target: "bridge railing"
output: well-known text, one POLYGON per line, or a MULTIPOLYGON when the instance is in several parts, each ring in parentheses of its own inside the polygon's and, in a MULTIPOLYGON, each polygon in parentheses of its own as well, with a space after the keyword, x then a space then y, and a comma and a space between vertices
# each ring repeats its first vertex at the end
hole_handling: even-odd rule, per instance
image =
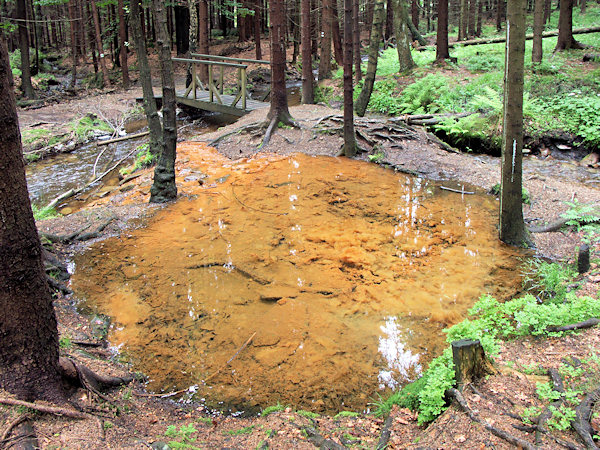
POLYGON ((209 92, 209 101, 225 105, 223 100, 224 90, 224 72, 226 68, 233 68, 238 70, 237 91, 234 98, 229 106, 235 108, 241 99, 241 109, 246 110, 246 100, 249 96, 247 89, 247 63, 262 64, 270 64, 270 61, 252 59, 234 58, 214 55, 191 53, 192 58, 171 58, 175 62, 180 62, 189 63, 191 66, 192 81, 185 91, 184 97, 189 98, 190 94, 193 93, 193 98, 197 100, 197 92, 198 88, 209 92), (197 66, 204 65, 208 66, 208 83, 205 88, 197 73, 197 66))

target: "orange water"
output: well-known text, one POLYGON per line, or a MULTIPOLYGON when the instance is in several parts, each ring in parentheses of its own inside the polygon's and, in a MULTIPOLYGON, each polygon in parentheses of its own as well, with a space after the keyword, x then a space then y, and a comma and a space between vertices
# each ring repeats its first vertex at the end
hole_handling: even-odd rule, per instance
POLYGON ((263 408, 278 402, 299 408, 330 412, 344 408, 363 409, 380 391, 415 378, 430 359, 441 351, 444 341, 442 329, 460 320, 480 295, 488 293, 501 297, 512 294, 519 284, 514 251, 497 241, 495 200, 487 196, 468 196, 440 190, 434 183, 358 161, 301 155, 251 160, 229 165, 207 153, 202 171, 208 177, 189 199, 182 199, 158 213, 146 228, 103 242, 77 258, 72 287, 91 307, 114 318, 109 340, 123 346, 136 368, 150 377, 149 388, 158 392, 182 389, 193 385, 209 405, 231 410, 263 408))

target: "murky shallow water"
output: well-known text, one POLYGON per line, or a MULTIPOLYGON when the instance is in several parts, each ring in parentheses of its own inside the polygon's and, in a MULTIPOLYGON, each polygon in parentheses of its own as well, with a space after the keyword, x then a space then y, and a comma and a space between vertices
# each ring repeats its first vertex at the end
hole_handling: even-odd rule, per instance
POLYGON ((72 287, 87 306, 113 317, 110 342, 124 347, 135 367, 150 376, 150 390, 171 391, 197 384, 197 398, 222 409, 251 411, 279 402, 310 410, 332 412, 345 408, 362 409, 375 398, 378 391, 414 378, 429 359, 440 352, 444 341, 443 328, 460 320, 480 295, 487 292, 502 297, 513 294, 519 284, 514 251, 498 242, 496 231, 496 200, 487 196, 464 196, 442 190, 426 180, 401 175, 368 163, 344 159, 295 155, 230 164, 203 168, 206 174, 214 170, 214 183, 207 182, 193 199, 183 199, 159 213, 147 227, 120 238, 104 241, 77 258, 72 287))

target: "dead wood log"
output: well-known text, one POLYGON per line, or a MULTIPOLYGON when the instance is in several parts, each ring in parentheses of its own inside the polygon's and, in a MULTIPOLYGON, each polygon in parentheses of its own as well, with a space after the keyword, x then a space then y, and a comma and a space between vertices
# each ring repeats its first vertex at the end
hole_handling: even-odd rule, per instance
MULTIPOLYGON (((506 37, 496 37, 494 38, 474 39, 470 40, 460 41, 453 43, 448 44, 450 49, 457 45, 463 46, 476 45, 506 42, 506 37)), ((573 29, 572 34, 584 34, 591 33, 600 32, 600 26, 593 27, 573 29)), ((558 29, 553 31, 548 31, 543 33, 542 37, 549 37, 558 36, 558 29)), ((526 40, 533 40, 533 34, 526 34, 526 40)), ((427 49, 432 46, 422 46, 417 48, 419 51, 427 49)))
POLYGON ((590 248, 588 244, 584 244, 579 248, 577 261, 578 273, 581 274, 588 272, 590 269, 590 248))
POLYGON ((138 138, 143 137, 150 134, 149 130, 148 131, 142 132, 135 134, 129 135, 117 138, 100 141, 97 142, 97 145, 100 146, 108 145, 114 143, 138 138))
POLYGON ((455 376, 459 391, 463 390, 465 386, 474 380, 495 372, 489 361, 485 355, 483 348, 479 340, 462 339, 451 343, 453 357, 453 361, 455 369, 455 376))
POLYGON ((468 405, 461 392, 454 388, 451 388, 446 391, 447 396, 455 399, 460 407, 468 416, 473 421, 479 423, 487 430, 496 436, 518 447, 528 450, 537 450, 537 447, 526 441, 497 428, 485 421, 479 418, 468 405))
POLYGON ((596 318, 590 318, 588 320, 572 324, 560 326, 551 326, 547 327, 547 332, 559 332, 570 331, 589 328, 593 327, 600 324, 600 319, 596 318))
POLYGON ((575 409, 576 417, 572 424, 573 427, 584 442, 587 449, 598 449, 592 437, 592 428, 590 422, 592 410, 596 402, 600 401, 600 387, 595 390, 587 394, 584 399, 575 409))
POLYGON ((444 150, 455 153, 462 153, 457 149, 444 142, 431 133, 427 133, 427 138, 438 145, 444 150))
MULTIPOLYGON (((535 438, 535 444, 539 446, 542 445, 542 434, 549 434, 549 431, 545 424, 552 416, 554 408, 559 408, 565 399, 561 397, 546 407, 538 417, 537 422, 535 438)), ((553 390, 563 394, 565 391, 563 382, 557 370, 551 367, 548 372, 553 384, 553 390)))
POLYGON ((348 448, 342 445, 341 445, 330 439, 324 438, 315 428, 308 426, 300 427, 302 426, 297 426, 300 430, 305 432, 308 439, 314 446, 321 449, 334 450, 342 450, 348 448))

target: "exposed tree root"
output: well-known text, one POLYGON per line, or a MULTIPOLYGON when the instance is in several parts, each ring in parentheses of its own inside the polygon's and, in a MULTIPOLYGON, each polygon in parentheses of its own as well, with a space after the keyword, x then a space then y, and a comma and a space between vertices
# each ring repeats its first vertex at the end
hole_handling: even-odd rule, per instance
POLYGON ((215 139, 209 142, 209 146, 216 147, 222 141, 231 136, 247 131, 249 132, 252 131, 263 129, 265 126, 264 122, 253 122, 253 123, 237 128, 232 131, 222 135, 215 139))
POLYGON ((34 403, 8 398, 0 398, 0 403, 5 405, 26 407, 40 412, 62 416, 77 419, 96 419, 95 417, 89 414, 71 409, 61 407, 44 405, 42 404, 34 403))
POLYGON ((600 319, 596 318, 591 318, 585 321, 567 325, 561 326, 551 326, 547 328, 547 332, 560 332, 576 330, 590 328, 600 324, 600 319))
POLYGON ((8 437, 13 429, 23 422, 30 419, 30 416, 27 414, 22 414, 24 415, 19 415, 16 419, 9 423, 0 437, 0 445, 7 440, 8 437))
POLYGON ((376 450, 383 450, 387 448, 391 435, 391 427, 393 422, 393 418, 391 414, 386 418, 382 429, 379 440, 376 447, 376 450))
POLYGON ((529 231, 532 233, 555 232, 560 230, 566 223, 570 219, 559 218, 546 225, 542 226, 537 226, 529 227, 529 231))
POLYGON ((307 438, 314 446, 321 449, 332 450, 342 450, 348 448, 342 445, 341 445, 330 439, 327 439, 320 434, 317 429, 309 426, 298 426, 297 424, 298 429, 306 433, 307 438))
POLYGON ((575 408, 576 417, 572 424, 573 427, 584 442, 587 449, 598 449, 592 437, 592 428, 590 422, 593 405, 600 400, 600 388, 597 389, 587 394, 582 402, 575 408))
MULTIPOLYGON (((552 412, 553 408, 559 408, 562 404, 564 400, 562 397, 558 399, 544 409, 537 419, 537 424, 535 438, 535 442, 538 446, 542 444, 542 434, 548 434, 550 430, 546 427, 546 423, 552 416, 552 412)), ((564 394, 564 384, 557 370, 551 367, 548 372, 553 383, 553 390, 564 394)))
MULTIPOLYGON (((59 357, 59 363, 63 376, 76 385, 77 381, 84 378, 86 383, 99 392, 104 387, 114 387, 130 383, 134 378, 130 376, 124 377, 114 377, 97 374, 85 366, 76 362, 69 358, 59 357)), ((86 386, 82 381, 81 385, 86 386)))
POLYGON ((496 436, 514 445, 527 450, 533 450, 537 448, 530 443, 514 436, 507 432, 499 429, 493 426, 485 421, 480 419, 471 409, 462 395, 457 389, 451 388, 446 391, 447 396, 455 399, 461 408, 469 417, 473 421, 481 424, 486 429, 496 436))
POLYGON ((89 224, 76 231, 73 233, 66 235, 59 235, 47 233, 40 233, 40 236, 44 238, 53 243, 61 243, 65 244, 74 241, 84 241, 92 239, 99 237, 101 233, 111 222, 117 218, 117 216, 113 215, 103 222, 92 232, 84 232, 90 228, 91 224, 89 224))

